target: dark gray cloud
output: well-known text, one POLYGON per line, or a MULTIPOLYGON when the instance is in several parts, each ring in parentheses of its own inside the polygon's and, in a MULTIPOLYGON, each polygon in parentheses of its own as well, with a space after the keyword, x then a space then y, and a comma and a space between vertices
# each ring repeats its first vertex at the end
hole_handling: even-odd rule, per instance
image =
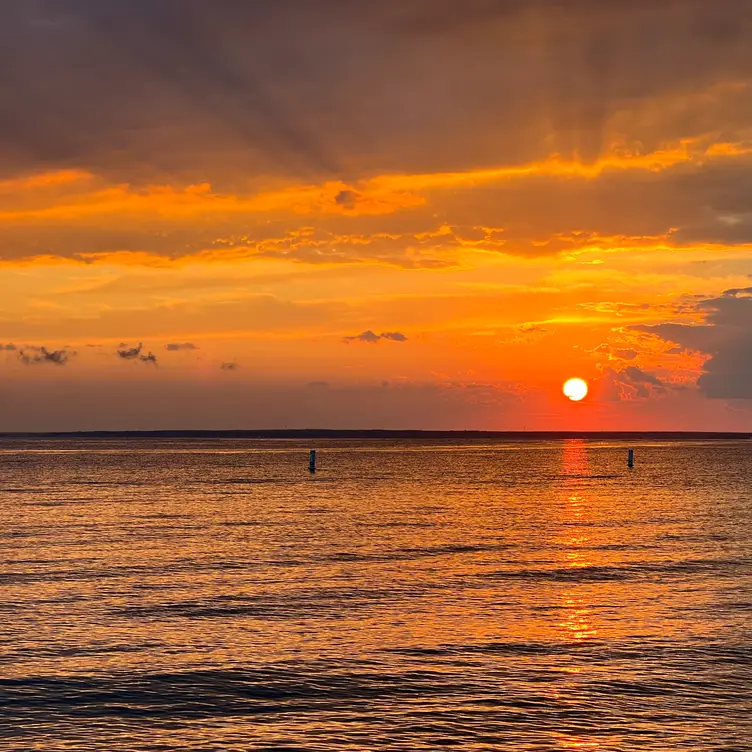
POLYGON ((370 330, 367 330, 358 335, 346 336, 343 341, 346 343, 355 342, 363 342, 371 344, 376 344, 381 340, 381 336, 370 330))
POLYGON ((351 190, 341 190, 334 199, 337 204, 349 209, 354 209, 358 198, 358 194, 351 190))
POLYGON ((132 360, 157 365, 158 361, 157 357, 150 351, 144 355, 142 342, 138 345, 134 347, 129 347, 125 344, 121 344, 117 351, 117 355, 120 359, 127 360, 132 360))
POLYGON ((394 331, 396 332, 385 332, 381 333, 381 338, 393 341, 400 342, 405 342, 408 338, 403 333, 394 331))
POLYGON ((752 287, 727 290, 722 296, 701 301, 696 304, 697 310, 706 314, 706 324, 691 325, 671 323, 639 326, 634 329, 656 335, 669 342, 676 343, 682 348, 703 353, 710 356, 704 366, 704 372, 698 380, 698 387, 707 397, 726 399, 752 399, 752 287))
MULTIPOLYGON (((747 0, 608 0, 584 0, 566 5, 557 0, 382 0, 377 3, 354 3, 343 0, 252 0, 218 3, 196 0, 5 0, 0 11, 0 66, 9 71, 0 100, 0 155, 5 166, 78 165, 119 173, 232 171, 244 175, 274 171, 346 176, 353 171, 466 167, 487 162, 490 152, 500 160, 533 158, 544 148, 591 158, 602 146, 604 126, 613 117, 663 95, 697 90, 719 81, 747 81, 752 70, 752 8, 747 0)), ((696 122, 679 122, 677 131, 724 129, 725 113, 706 107, 696 122)), ((650 130, 655 121, 644 117, 634 126, 647 149, 667 136, 650 130)), ((677 117, 687 119, 686 108, 678 107, 677 117)))
POLYGON ((165 345, 165 349, 170 352, 185 351, 193 351, 199 349, 195 344, 188 342, 184 343, 169 343, 165 345))
POLYGON ((656 376, 635 366, 627 366, 621 373, 627 377, 632 384, 647 384, 661 389, 665 388, 664 382, 656 376))
POLYGON ((361 342, 371 344, 377 344, 382 340, 388 340, 398 342, 405 342, 408 338, 403 334, 399 332, 385 332, 377 334, 371 330, 367 330, 358 335, 349 336, 345 337, 343 341, 348 344, 351 342, 361 342))
MULTIPOLYGON (((3 145, 20 157, 61 164, 81 161, 103 167, 133 169, 137 164, 121 165, 122 153, 140 162, 149 155, 162 170, 183 167, 186 153, 216 151, 207 140, 221 134, 257 157, 267 149, 273 160, 286 168, 332 172, 336 165, 310 126, 294 115, 291 104, 280 95, 280 84, 301 74, 301 60, 290 59, 299 41, 305 41, 300 19, 289 17, 283 8, 273 12, 265 3, 224 3, 220 12, 212 3, 175 0, 119 0, 103 3, 93 0, 9 0, 2 5, 2 66, 17 71, 0 105, 4 134, 13 140, 3 145), (25 119, 37 110, 34 121, 25 119)), ((301 7, 298 15, 310 15, 301 7)))
POLYGON ((66 365, 71 357, 77 353, 69 349, 51 350, 43 346, 38 347, 34 346, 21 348, 18 352, 18 356, 22 363, 26 365, 31 365, 44 364, 48 363, 60 366, 66 365))
POLYGON ((142 343, 134 347, 128 347, 124 344, 121 344, 117 352, 118 357, 125 360, 133 360, 138 359, 141 354, 143 347, 142 343))

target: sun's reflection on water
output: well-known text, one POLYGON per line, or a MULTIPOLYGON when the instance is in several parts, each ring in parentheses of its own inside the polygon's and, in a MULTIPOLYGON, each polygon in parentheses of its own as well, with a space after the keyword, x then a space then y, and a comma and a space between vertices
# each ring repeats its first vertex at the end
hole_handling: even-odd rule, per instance
MULTIPOLYGON (((593 587, 586 577, 587 570, 596 566, 592 556, 592 527, 591 500, 587 491, 587 479, 591 472, 587 447, 584 441, 571 441, 564 444, 561 456, 561 471, 564 487, 564 494, 558 507, 560 528, 556 543, 558 566, 566 585, 558 594, 558 611, 560 617, 557 623, 559 638, 566 642, 584 645, 599 635, 594 623, 593 587), (578 572, 583 572, 583 581, 578 581, 578 572)), ((559 670, 568 675, 566 689, 560 696, 561 700, 578 696, 581 691, 581 684, 588 681, 591 671, 589 666, 577 663, 561 666, 559 670)), ((559 748, 564 750, 591 749, 601 748, 599 742, 581 735, 559 735, 557 740, 559 748)))
MULTIPOLYGON (((561 462, 565 485, 565 495, 560 514, 560 520, 565 532, 557 539, 558 549, 564 568, 575 570, 580 569, 584 570, 594 566, 589 547, 590 541, 588 526, 591 521, 590 511, 590 501, 586 495, 586 478, 591 474, 587 449, 585 442, 576 440, 564 443, 561 462)), ((580 641, 595 637, 598 633, 592 622, 593 609, 591 604, 583 593, 581 584, 575 583, 573 587, 565 590, 559 594, 559 606, 564 617, 557 625, 565 631, 567 639, 580 641)))

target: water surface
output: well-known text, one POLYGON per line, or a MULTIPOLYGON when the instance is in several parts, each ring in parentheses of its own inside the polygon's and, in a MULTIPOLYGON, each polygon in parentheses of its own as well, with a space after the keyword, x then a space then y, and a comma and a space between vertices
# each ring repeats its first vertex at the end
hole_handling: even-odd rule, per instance
POLYGON ((566 750, 747 751, 752 750, 752 441, 637 444, 635 470, 626 469, 626 444, 599 442, 318 442, 320 472, 308 475, 306 446, 294 441, 78 440, 0 441, 0 747, 17 750, 566 750))

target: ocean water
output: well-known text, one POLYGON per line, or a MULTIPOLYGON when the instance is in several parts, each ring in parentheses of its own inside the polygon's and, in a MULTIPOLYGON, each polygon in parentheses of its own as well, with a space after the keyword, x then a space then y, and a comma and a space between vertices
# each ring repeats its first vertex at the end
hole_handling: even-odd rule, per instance
POLYGON ((752 442, 637 443, 635 470, 626 469, 626 444, 599 442, 319 442, 319 473, 307 473, 307 447, 297 442, 110 440, 0 441, 0 748, 11 750, 537 750, 619 750, 749 752, 752 742, 752 442))

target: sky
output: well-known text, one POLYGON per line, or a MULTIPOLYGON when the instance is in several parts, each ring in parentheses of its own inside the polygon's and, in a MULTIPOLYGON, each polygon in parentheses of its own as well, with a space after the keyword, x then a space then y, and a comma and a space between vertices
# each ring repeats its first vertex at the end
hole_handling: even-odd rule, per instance
POLYGON ((0 103, 0 431, 291 428, 393 428, 531 430, 752 430, 752 4, 743 0, 276 0, 6 0, 0 11, 0 103), (590 393, 580 404, 566 400, 560 386, 573 375, 589 381, 590 393))

